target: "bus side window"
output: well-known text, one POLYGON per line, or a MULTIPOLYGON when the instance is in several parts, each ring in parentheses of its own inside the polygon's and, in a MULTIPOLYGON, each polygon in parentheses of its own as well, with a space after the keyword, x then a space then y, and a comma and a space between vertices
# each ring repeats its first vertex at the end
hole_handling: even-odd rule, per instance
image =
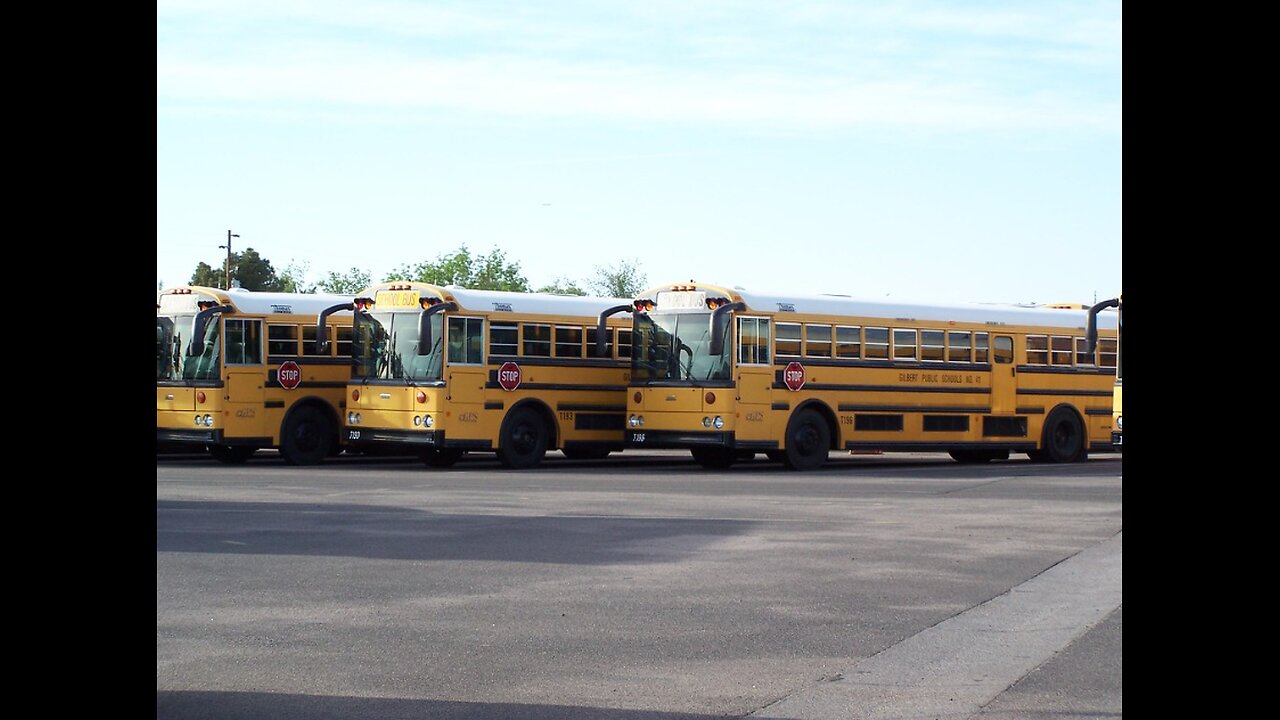
POLYGON ((227 336, 226 364, 255 365, 262 364, 262 323, 258 320, 227 319, 225 331, 227 336))

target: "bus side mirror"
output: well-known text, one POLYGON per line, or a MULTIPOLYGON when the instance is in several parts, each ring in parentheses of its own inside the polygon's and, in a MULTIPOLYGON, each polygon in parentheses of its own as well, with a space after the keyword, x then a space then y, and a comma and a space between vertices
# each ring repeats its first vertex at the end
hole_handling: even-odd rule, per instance
POLYGON ((187 349, 186 355, 190 357, 203 355, 203 345, 207 324, 212 315, 219 313, 230 312, 234 309, 228 305, 220 305, 207 308, 197 313, 193 320, 191 341, 187 349))
POLYGON ((354 303, 344 303, 335 305, 325 309, 319 313, 317 321, 317 328, 314 354, 319 355, 328 354, 329 343, 327 337, 327 328, 326 321, 328 316, 336 312, 345 311, 354 311, 354 303))
POLYGON ((430 317, 434 314, 448 310, 457 310, 457 302, 444 302, 430 306, 421 312, 418 325, 419 337, 417 352, 418 356, 425 356, 430 354, 433 344, 430 322, 430 317))
POLYGON ((608 335, 608 329, 606 323, 608 317, 621 312, 634 309, 632 304, 626 304, 611 307, 601 312, 598 319, 596 340, 594 354, 595 357, 608 357, 609 352, 608 335))
POLYGON ((722 355, 724 348, 724 336, 730 317, 730 311, 745 311, 745 303, 738 302, 719 306, 712 312, 710 322, 710 338, 708 352, 712 357, 722 355))
POLYGON ((1097 346, 1098 335, 1096 321, 1097 315, 1101 310, 1112 307, 1119 307, 1120 301, 1118 298, 1103 301, 1094 305, 1089 309, 1087 317, 1087 328, 1086 333, 1087 347, 1086 352, 1090 357, 1094 357, 1097 346))

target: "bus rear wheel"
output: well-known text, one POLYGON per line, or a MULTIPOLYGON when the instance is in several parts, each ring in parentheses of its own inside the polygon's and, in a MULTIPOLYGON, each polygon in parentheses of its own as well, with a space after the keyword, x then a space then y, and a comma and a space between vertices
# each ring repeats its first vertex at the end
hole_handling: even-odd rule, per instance
POLYGON ((795 470, 805 470, 820 467, 828 458, 830 447, 830 432, 826 422, 818 413, 811 410, 803 410, 794 414, 788 425, 785 438, 785 447, 783 451, 783 462, 789 468, 795 470))
POLYGON ((1083 425, 1074 411, 1066 407, 1059 407, 1050 413, 1044 424, 1042 435, 1041 448, 1028 453, 1029 457, 1037 462, 1066 463, 1084 461, 1087 457, 1086 440, 1083 425))
POLYGON ((545 424, 537 412, 528 408, 514 410, 507 418, 500 433, 497 457, 504 467, 515 469, 522 469, 535 467, 541 462, 548 446, 548 432, 545 424))
POLYGON ((691 453, 695 461, 705 469, 722 469, 730 467, 736 458, 734 451, 725 448, 713 447, 691 448, 691 453))
POLYGON ((463 454, 463 450, 452 448, 432 448, 422 452, 421 458, 425 465, 429 467, 440 468, 445 468, 453 466, 460 459, 463 454))
POLYGON ((313 407, 302 407, 294 410, 287 419, 282 430, 280 452, 286 463, 293 465, 315 465, 321 462, 329 455, 331 447, 336 441, 336 430, 331 421, 325 414, 313 407))
POLYGON ((224 464, 242 464, 255 454, 258 448, 249 446, 238 446, 212 445, 207 447, 210 455, 216 460, 224 464))

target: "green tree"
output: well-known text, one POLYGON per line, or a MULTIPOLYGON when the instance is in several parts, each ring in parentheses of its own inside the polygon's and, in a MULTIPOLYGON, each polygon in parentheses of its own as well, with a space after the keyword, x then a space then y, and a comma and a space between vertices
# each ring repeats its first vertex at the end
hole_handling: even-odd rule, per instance
POLYGON ((401 266, 386 276, 383 281, 408 280, 443 285, 455 284, 470 289, 501 290, 519 292, 530 292, 527 280, 520 272, 519 263, 509 261, 501 250, 495 249, 485 256, 473 256, 469 249, 464 245, 451 254, 442 254, 434 261, 401 266))
POLYGON ((222 268, 215 269, 201 261, 196 267, 189 284, 199 286, 219 288, 223 287, 225 278, 222 268))
POLYGON ((232 276, 233 284, 238 280, 241 288, 254 291, 281 291, 281 282, 275 270, 269 260, 260 256, 253 248, 248 248, 241 253, 233 254, 232 276))
POLYGON ((557 278, 552 284, 544 286, 535 291, 539 293, 543 293, 565 295, 584 296, 588 293, 581 288, 576 281, 570 280, 563 278, 557 278))
POLYGON ((344 274, 340 274, 330 271, 327 278, 320 281, 318 287, 325 292, 341 294, 355 294, 365 289, 371 285, 371 273, 354 267, 344 274))
POLYGON ((588 282, 589 288, 598 295, 606 297, 625 298, 633 297, 640 292, 645 289, 647 281, 645 275, 639 271, 639 260, 623 260, 612 266, 595 266, 596 277, 588 282))
POLYGON ((309 282, 306 277, 309 272, 309 262, 304 260, 300 262, 293 261, 278 273, 278 283, 280 291, 284 292, 310 294, 317 292, 317 286, 313 283, 309 282))
MULTIPOLYGON (((230 260, 232 286, 236 286, 237 280, 241 288, 256 291, 281 291, 282 284, 269 260, 262 258, 253 248, 247 248, 243 253, 232 253, 230 260)), ((203 262, 197 265, 190 284, 221 288, 225 288, 226 282, 225 270, 221 263, 216 269, 203 262)))

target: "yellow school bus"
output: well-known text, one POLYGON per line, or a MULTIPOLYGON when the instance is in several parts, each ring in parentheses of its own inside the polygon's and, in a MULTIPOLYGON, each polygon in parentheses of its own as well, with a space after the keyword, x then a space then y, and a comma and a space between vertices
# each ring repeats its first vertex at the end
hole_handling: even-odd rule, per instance
POLYGON ((769 294, 721 286, 692 283, 655 286, 633 300, 632 378, 627 394, 626 447, 687 448, 704 467, 725 467, 761 452, 795 470, 822 466, 831 451, 944 451, 960 462, 986 462, 1024 451, 1037 461, 1078 462, 1091 450, 1110 450, 1111 397, 1117 363, 1115 317, 1098 315, 1100 343, 1097 353, 1086 352, 1085 306, 940 305, 861 299, 837 295, 769 294))
POLYGON ((345 442, 349 448, 377 451, 414 449, 430 467, 449 467, 467 452, 493 452, 505 467, 526 468, 538 465, 548 450, 560 449, 569 458, 598 458, 621 449, 630 353, 630 324, 622 319, 601 319, 630 307, 630 300, 478 290, 403 281, 374 285, 356 297, 352 376, 348 386, 345 442))
POLYGON ((1116 371, 1114 384, 1112 414, 1112 443, 1117 451, 1122 451, 1123 444, 1122 423, 1122 295, 1096 304, 1089 311, 1089 321, 1087 329, 1087 346, 1091 351, 1101 343, 1105 347, 1108 340, 1098 338, 1097 319, 1098 313, 1109 308, 1116 308, 1117 335, 1114 341, 1116 361, 1116 371))
POLYGON ((261 448, 277 448, 287 464, 310 465, 340 451, 341 404, 351 365, 351 295, 277 293, 184 286, 160 290, 157 300, 157 447, 206 448, 215 459, 227 463, 242 463, 261 448), (319 330, 326 323, 332 333, 319 330))

